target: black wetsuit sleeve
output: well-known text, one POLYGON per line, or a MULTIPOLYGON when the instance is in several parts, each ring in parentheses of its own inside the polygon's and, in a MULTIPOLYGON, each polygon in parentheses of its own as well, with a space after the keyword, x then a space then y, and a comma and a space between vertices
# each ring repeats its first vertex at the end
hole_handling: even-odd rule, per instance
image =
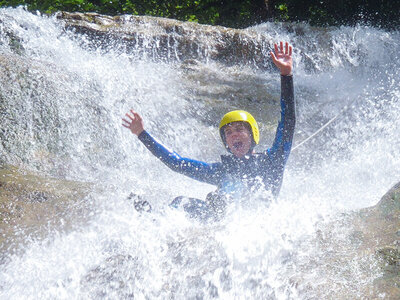
POLYGON ((282 183, 284 168, 290 154, 291 150, 296 120, 295 111, 294 89, 293 84, 293 77, 281 75, 281 118, 278 125, 273 145, 266 151, 273 165, 273 192, 276 196, 278 194, 282 183))
POLYGON ((160 159, 164 164, 174 171, 187 176, 196 180, 215 185, 218 185, 220 181, 220 172, 221 164, 219 163, 209 164, 204 162, 182 157, 178 154, 169 150, 160 143, 153 138, 148 132, 144 131, 138 136, 139 139, 153 155, 160 159))

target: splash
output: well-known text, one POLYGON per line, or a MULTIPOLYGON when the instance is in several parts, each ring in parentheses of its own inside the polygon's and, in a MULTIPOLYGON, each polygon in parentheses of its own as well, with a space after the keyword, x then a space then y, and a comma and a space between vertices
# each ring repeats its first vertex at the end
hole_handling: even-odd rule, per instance
MULTIPOLYGON (((343 262, 334 272, 329 272, 329 252, 312 242, 319 230, 339 213, 373 205, 399 179, 399 100, 400 94, 398 72, 399 34, 368 27, 314 28, 304 24, 294 25, 269 23, 246 29, 244 35, 258 37, 262 56, 245 63, 230 64, 215 58, 211 41, 199 40, 198 49, 202 49, 195 59, 173 55, 175 47, 158 49, 151 37, 142 37, 154 55, 137 48, 134 52, 116 40, 110 44, 97 46, 86 36, 66 29, 60 19, 30 13, 19 9, 0 9, 1 104, 0 161, 57 178, 90 182, 94 187, 89 196, 81 201, 91 202, 87 220, 67 230, 51 227, 46 236, 30 240, 20 252, 6 254, 0 273, 0 296, 10 298, 128 298, 132 297, 167 298, 233 298, 278 299, 332 296, 321 291, 324 282, 333 282, 337 293, 354 296, 371 283, 376 273, 371 261, 365 270, 356 262, 350 266, 343 262), (168 208, 168 203, 179 194, 203 199, 214 187, 172 173, 146 150, 135 137, 121 126, 121 117, 132 107, 142 114, 147 129, 158 139, 182 155, 206 161, 217 161, 224 150, 218 136, 217 122, 228 109, 242 108, 252 112, 260 122, 262 147, 267 147, 272 141, 279 110, 279 74, 268 65, 259 65, 268 56, 269 46, 280 40, 289 40, 295 48, 295 92, 298 114, 295 144, 299 144, 331 120, 329 126, 293 152, 288 164, 280 199, 272 203, 265 203, 257 199, 248 199, 233 209, 221 223, 207 225, 199 224, 168 208), (137 214, 127 197, 131 191, 145 196, 155 208, 152 214, 137 214), (346 294, 352 287, 355 294, 346 294)), ((150 22, 145 24, 150 36, 159 29, 150 22)), ((346 233, 334 231, 337 241, 346 233)))

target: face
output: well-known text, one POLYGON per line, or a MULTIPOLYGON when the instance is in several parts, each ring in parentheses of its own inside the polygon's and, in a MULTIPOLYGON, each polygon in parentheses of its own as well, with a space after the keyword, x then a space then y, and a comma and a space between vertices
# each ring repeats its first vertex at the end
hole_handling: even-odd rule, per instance
POLYGON ((225 126, 224 129, 225 137, 227 145, 232 153, 237 157, 242 157, 249 153, 252 143, 252 136, 250 131, 246 123, 242 122, 234 122, 225 126))

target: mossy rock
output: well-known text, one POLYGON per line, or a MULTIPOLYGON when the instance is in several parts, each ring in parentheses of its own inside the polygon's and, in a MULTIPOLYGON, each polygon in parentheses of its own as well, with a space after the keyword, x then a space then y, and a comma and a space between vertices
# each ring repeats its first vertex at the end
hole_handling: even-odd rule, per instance
POLYGON ((392 246, 385 246, 387 247, 378 248, 376 251, 377 254, 381 259, 383 263, 382 269, 393 274, 398 276, 398 282, 400 285, 400 250, 398 247, 392 246))

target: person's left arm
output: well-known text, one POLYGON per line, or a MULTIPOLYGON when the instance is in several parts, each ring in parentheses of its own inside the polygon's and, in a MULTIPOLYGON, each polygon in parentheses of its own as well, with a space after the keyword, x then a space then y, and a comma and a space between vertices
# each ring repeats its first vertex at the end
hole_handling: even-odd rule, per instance
POLYGON ((272 147, 267 150, 267 152, 271 159, 283 166, 285 165, 291 151, 292 143, 295 127, 296 118, 295 113, 295 105, 294 96, 293 79, 292 75, 281 75, 281 97, 280 101, 281 107, 281 115, 280 120, 278 124, 276 133, 274 141, 272 147))
POLYGON ((291 150, 294 133, 296 119, 295 112, 295 106, 293 82, 292 67, 293 67, 292 52, 292 47, 286 42, 284 47, 282 42, 280 42, 280 47, 275 43, 275 53, 271 51, 271 57, 275 65, 279 68, 281 75, 281 117, 277 129, 274 142, 271 148, 266 151, 280 174, 280 178, 283 174, 283 171, 291 150))

